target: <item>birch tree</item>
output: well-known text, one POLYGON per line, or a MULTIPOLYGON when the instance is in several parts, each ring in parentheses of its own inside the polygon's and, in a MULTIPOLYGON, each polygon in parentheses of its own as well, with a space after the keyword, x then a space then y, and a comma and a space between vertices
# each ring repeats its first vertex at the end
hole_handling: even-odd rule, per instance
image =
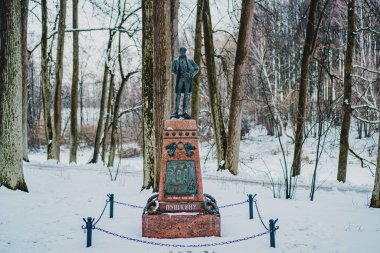
POLYGON ((0 9, 0 44, 1 48, 0 55, 0 138, 0 186, 4 186, 10 189, 15 190, 28 191, 23 174, 23 165, 22 161, 23 157, 22 120, 22 53, 21 30, 21 11, 20 0, 10 0, 6 1, 2 1, 2 6, 0 9))

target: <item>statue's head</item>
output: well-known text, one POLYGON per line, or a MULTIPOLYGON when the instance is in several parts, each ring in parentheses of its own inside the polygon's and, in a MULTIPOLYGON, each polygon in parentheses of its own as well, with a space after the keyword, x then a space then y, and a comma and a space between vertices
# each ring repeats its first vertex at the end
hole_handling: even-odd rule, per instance
POLYGON ((184 46, 180 46, 179 49, 179 55, 182 56, 186 56, 186 48, 184 46))

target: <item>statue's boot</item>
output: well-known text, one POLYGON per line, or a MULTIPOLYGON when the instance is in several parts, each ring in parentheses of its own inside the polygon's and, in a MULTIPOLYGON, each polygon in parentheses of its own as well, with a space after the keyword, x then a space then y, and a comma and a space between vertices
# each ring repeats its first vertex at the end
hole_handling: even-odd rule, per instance
POLYGON ((189 97, 189 93, 185 93, 184 95, 183 108, 183 112, 182 117, 185 119, 190 119, 191 117, 188 113, 188 105, 189 97))

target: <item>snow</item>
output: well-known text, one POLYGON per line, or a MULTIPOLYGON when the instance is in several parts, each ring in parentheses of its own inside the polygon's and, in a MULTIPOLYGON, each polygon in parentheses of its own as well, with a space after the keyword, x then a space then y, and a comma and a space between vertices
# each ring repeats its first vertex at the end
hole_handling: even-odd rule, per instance
MULTIPOLYGON (((355 158, 349 156, 347 183, 343 184, 335 182, 339 141, 332 133, 321 159, 317 176, 317 189, 313 203, 308 199, 310 188, 311 176, 313 172, 316 141, 310 137, 305 144, 304 156, 308 156, 309 160, 304 159, 301 174, 298 180, 295 199, 289 200, 274 198, 268 175, 269 171, 275 182, 281 179, 282 172, 280 162, 282 158, 276 138, 267 136, 264 129, 256 127, 249 138, 241 142, 241 162, 237 178, 225 171, 217 172, 217 162, 212 151, 205 162, 210 147, 203 143, 201 147, 201 157, 204 191, 215 197, 220 206, 246 200, 249 193, 255 193, 262 216, 266 224, 270 218, 278 218, 279 229, 276 234, 276 249, 269 248, 269 234, 252 239, 228 245, 200 248, 170 248, 143 244, 112 236, 97 230, 93 230, 93 247, 86 249, 85 244, 86 236, 80 226, 84 225, 82 218, 91 217, 97 218, 104 207, 107 193, 114 193, 116 201, 143 206, 152 192, 140 191, 142 183, 142 157, 125 159, 121 161, 120 173, 116 181, 111 181, 107 168, 100 164, 86 164, 93 150, 80 149, 78 165, 68 163, 69 151, 63 148, 61 156, 62 162, 46 161, 46 153, 42 152, 30 154, 31 163, 24 163, 24 171, 30 193, 26 194, 19 191, 10 191, 0 186, 0 253, 86 252, 150 252, 154 253, 205 252, 225 253, 236 252, 264 252, 317 253, 324 252, 355 253, 360 252, 377 253, 380 236, 380 210, 368 208, 374 179, 368 169, 363 169, 355 158)), ((115 204, 114 219, 108 218, 109 208, 96 226, 121 235, 157 242, 180 244, 200 244, 233 240, 265 232, 255 209, 253 221, 248 219, 248 204, 244 204, 220 209, 222 221, 222 237, 164 240, 141 238, 141 209, 115 204)), ((376 145, 377 135, 363 140, 357 140, 352 132, 350 142, 354 150, 363 150, 362 155, 371 160, 376 158, 366 155, 367 148, 376 145)), ((293 145, 284 138, 287 162, 291 161, 293 145)))

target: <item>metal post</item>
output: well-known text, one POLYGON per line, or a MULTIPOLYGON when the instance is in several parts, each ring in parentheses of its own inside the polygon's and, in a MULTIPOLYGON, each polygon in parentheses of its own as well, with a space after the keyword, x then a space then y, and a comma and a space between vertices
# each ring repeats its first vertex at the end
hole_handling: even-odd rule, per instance
POLYGON ((276 232, 275 224, 278 220, 277 218, 276 220, 270 219, 269 221, 270 237, 270 247, 276 248, 275 247, 275 230, 276 232))
POLYGON ((254 196, 251 194, 248 195, 249 209, 249 219, 253 219, 253 202, 254 196))
POLYGON ((114 214, 114 194, 109 194, 110 210, 110 218, 113 218, 114 214))
POLYGON ((83 218, 83 219, 86 224, 85 229, 86 227, 87 239, 87 247, 90 247, 92 244, 92 229, 94 228, 93 223, 94 219, 90 217, 88 217, 87 220, 83 218))

